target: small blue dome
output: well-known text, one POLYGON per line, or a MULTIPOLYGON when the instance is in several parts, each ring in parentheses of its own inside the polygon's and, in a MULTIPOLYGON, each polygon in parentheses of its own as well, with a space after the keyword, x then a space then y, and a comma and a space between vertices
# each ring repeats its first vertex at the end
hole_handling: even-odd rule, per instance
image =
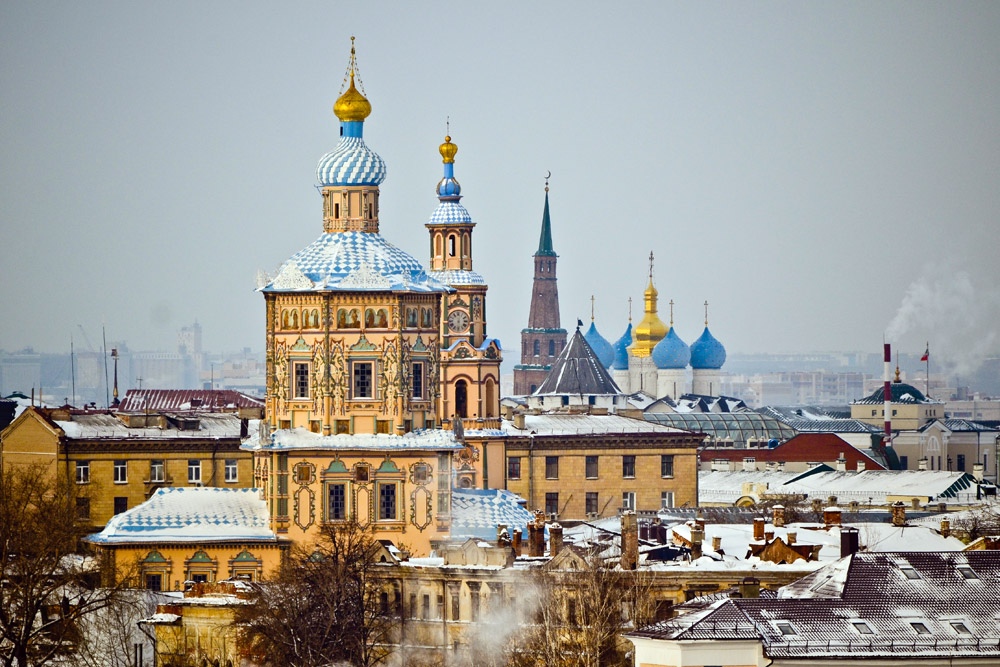
POLYGON ((615 358, 615 351, 611 344, 599 334, 593 321, 584 338, 590 346, 602 364, 606 368, 610 367, 615 358))
POLYGON ((693 369, 720 369, 726 360, 726 352, 724 346, 712 336, 707 326, 706 326, 701 336, 690 347, 690 364, 693 369))
POLYGON ((336 148, 321 158, 317 168, 317 178, 320 186, 351 185, 379 185, 384 181, 386 174, 386 167, 382 158, 368 147, 360 136, 343 136, 336 148))
POLYGON ((672 326, 666 336, 657 343, 653 349, 651 355, 653 361, 658 369, 681 369, 686 368, 692 357, 692 350, 677 334, 672 326))
POLYGON ((626 370, 629 368, 628 355, 628 347, 633 343, 632 334, 632 325, 630 321, 623 335, 614 343, 615 356, 612 368, 618 370, 626 370))

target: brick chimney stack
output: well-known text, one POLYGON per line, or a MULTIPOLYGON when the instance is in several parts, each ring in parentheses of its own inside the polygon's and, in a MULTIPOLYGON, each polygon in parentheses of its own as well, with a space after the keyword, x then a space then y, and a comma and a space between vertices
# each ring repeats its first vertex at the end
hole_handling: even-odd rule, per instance
POLYGON ((551 558, 555 556, 563 549, 563 527, 558 523, 553 523, 549 525, 549 554, 551 558))
POLYGON ((773 507, 773 525, 776 527, 784 527, 785 523, 785 510, 784 506, 779 504, 773 507))
POLYGON ((758 542, 764 540, 765 528, 765 520, 762 518, 754 518, 753 523, 753 537, 754 541, 758 542))
POLYGON ((750 599, 760 598, 760 581, 753 577, 746 577, 740 581, 738 586, 740 595, 741 598, 750 599))
POLYGON ((703 556, 703 552, 704 530, 696 524, 691 527, 691 559, 694 560, 703 556))
POLYGON ((722 540, 721 536, 712 536, 712 550, 717 553, 721 550, 721 544, 722 540))
POLYGON ((901 500, 896 502, 891 505, 892 519, 893 526, 901 527, 906 524, 906 510, 905 505, 901 500))
POLYGON ((519 529, 513 529, 512 546, 515 552, 515 556, 522 556, 522 531, 519 529))
POLYGON ((638 562, 638 527, 637 518, 635 512, 630 510, 625 510, 621 516, 621 550, 620 565, 623 570, 633 570, 637 568, 638 562))
POLYGON ((949 537, 951 533, 950 528, 950 520, 942 520, 940 524, 940 534, 945 538, 949 537))
POLYGON ((826 527, 837 526, 841 525, 842 512, 840 508, 836 506, 830 506, 824 509, 824 523, 826 527))

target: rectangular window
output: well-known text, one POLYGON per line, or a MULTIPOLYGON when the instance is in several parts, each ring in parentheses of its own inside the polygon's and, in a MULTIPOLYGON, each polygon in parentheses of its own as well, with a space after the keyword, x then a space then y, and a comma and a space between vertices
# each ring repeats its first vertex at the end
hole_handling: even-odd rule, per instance
POLYGON ((962 577, 967 580, 972 580, 980 578, 971 567, 962 565, 964 566, 959 566, 955 569, 962 575, 962 577))
POLYGON ((596 479, 598 476, 598 465, 599 461, 598 456, 587 456, 585 464, 585 474, 587 479, 596 479))
POLYGON ((670 508, 674 507, 674 493, 669 491, 661 491, 661 508, 670 508))
POLYGON ((460 620, 460 603, 458 594, 452 594, 451 599, 451 620, 460 620))
POLYGON ((145 579, 146 589, 153 591, 162 591, 162 574, 146 574, 145 579))
POLYGON ((188 460, 188 483, 193 484, 201 483, 202 478, 201 475, 201 460, 188 460))
POLYGON ((625 478, 635 478, 635 455, 623 455, 622 460, 622 476, 625 478))
POLYGON ((873 632, 866 622, 862 621, 852 621, 851 623, 856 630, 859 634, 868 635, 874 634, 873 632))
POLYGON ((635 511, 635 493, 633 492, 627 491, 622 493, 622 509, 635 511))
POLYGON ((78 519, 83 519, 85 520, 90 518, 90 507, 89 498, 83 497, 77 497, 76 500, 77 515, 78 519))
POLYGON ((152 460, 150 463, 150 482, 161 482, 165 481, 164 472, 164 460, 152 460))
POLYGON ((342 483, 338 484, 330 484, 328 487, 328 511, 327 518, 331 521, 341 521, 346 519, 346 485, 342 483))
POLYGON ((929 629, 927 627, 923 622, 911 622, 910 624, 918 635, 927 635, 931 634, 929 629))
POLYGON ((585 510, 587 514, 599 514, 598 499, 598 492, 586 492, 585 501, 585 510))
POLYGON ((238 465, 236 459, 225 459, 225 482, 230 483, 234 483, 238 481, 238 465))
POLYGON ((904 566, 899 568, 906 578, 912 580, 918 580, 922 578, 913 567, 904 566))
POLYGON ((908 470, 908 457, 906 456, 900 456, 900 462, 902 471, 903 470, 908 470))
POLYGON ((396 483, 379 483, 379 520, 396 520, 397 516, 396 493, 396 483))
POLYGON ((775 624, 777 628, 783 635, 796 635, 798 634, 792 625, 788 622, 779 622, 775 624))
POLYGON ((365 398, 369 399, 374 398, 374 373, 373 362, 354 362, 352 365, 352 398, 359 399, 365 398))
POLYGON ((113 503, 114 511, 114 515, 120 514, 128 510, 128 501, 127 497, 114 497, 113 503))
POLYGON ((424 362, 413 362, 412 367, 412 398, 415 400, 422 400, 424 397, 424 362))
POLYGON ((76 461, 76 484, 85 484, 90 482, 90 470, 89 461, 76 461))
POLYGON ((115 460, 113 465, 114 483, 119 484, 127 483, 127 462, 124 460, 115 460))
POLYGON ((293 370, 293 380, 292 395, 293 399, 309 399, 309 362, 296 362, 292 364, 293 370))
POLYGON ((508 465, 507 469, 508 479, 520 479, 521 475, 521 457, 508 457, 508 465))
POLYGON ((674 475, 674 455, 661 455, 661 477, 666 478, 672 478, 674 475))
POLYGON ((954 631, 958 634, 965 635, 970 635, 972 634, 969 628, 961 621, 951 621, 950 625, 954 631))
POLYGON ((546 515, 558 514, 559 510, 559 496, 558 492, 547 492, 545 495, 545 509, 546 515))
POLYGON ((545 469, 546 479, 558 479, 559 475, 559 456, 545 456, 545 469))
POLYGON ((427 593, 422 596, 421 613, 421 618, 426 619, 430 618, 430 597, 427 593))
POLYGON ((965 472, 966 468, 965 459, 965 455, 959 454, 957 457, 957 471, 965 472))

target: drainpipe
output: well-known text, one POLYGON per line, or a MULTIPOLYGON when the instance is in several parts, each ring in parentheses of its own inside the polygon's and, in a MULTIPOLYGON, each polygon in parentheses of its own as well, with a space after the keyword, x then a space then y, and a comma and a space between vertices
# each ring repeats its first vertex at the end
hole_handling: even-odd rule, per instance
POLYGON ((529 435, 528 461, 529 465, 528 494, 528 507, 529 511, 534 511, 531 509, 535 507, 533 500, 533 477, 534 479, 533 470, 533 437, 529 435))

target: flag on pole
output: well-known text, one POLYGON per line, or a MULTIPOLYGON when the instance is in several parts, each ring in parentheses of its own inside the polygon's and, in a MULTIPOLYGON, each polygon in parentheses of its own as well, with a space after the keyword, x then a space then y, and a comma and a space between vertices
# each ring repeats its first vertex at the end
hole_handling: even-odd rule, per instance
POLYGON ((924 362, 928 361, 929 357, 929 346, 927 346, 924 353, 920 360, 920 361, 924 362))

